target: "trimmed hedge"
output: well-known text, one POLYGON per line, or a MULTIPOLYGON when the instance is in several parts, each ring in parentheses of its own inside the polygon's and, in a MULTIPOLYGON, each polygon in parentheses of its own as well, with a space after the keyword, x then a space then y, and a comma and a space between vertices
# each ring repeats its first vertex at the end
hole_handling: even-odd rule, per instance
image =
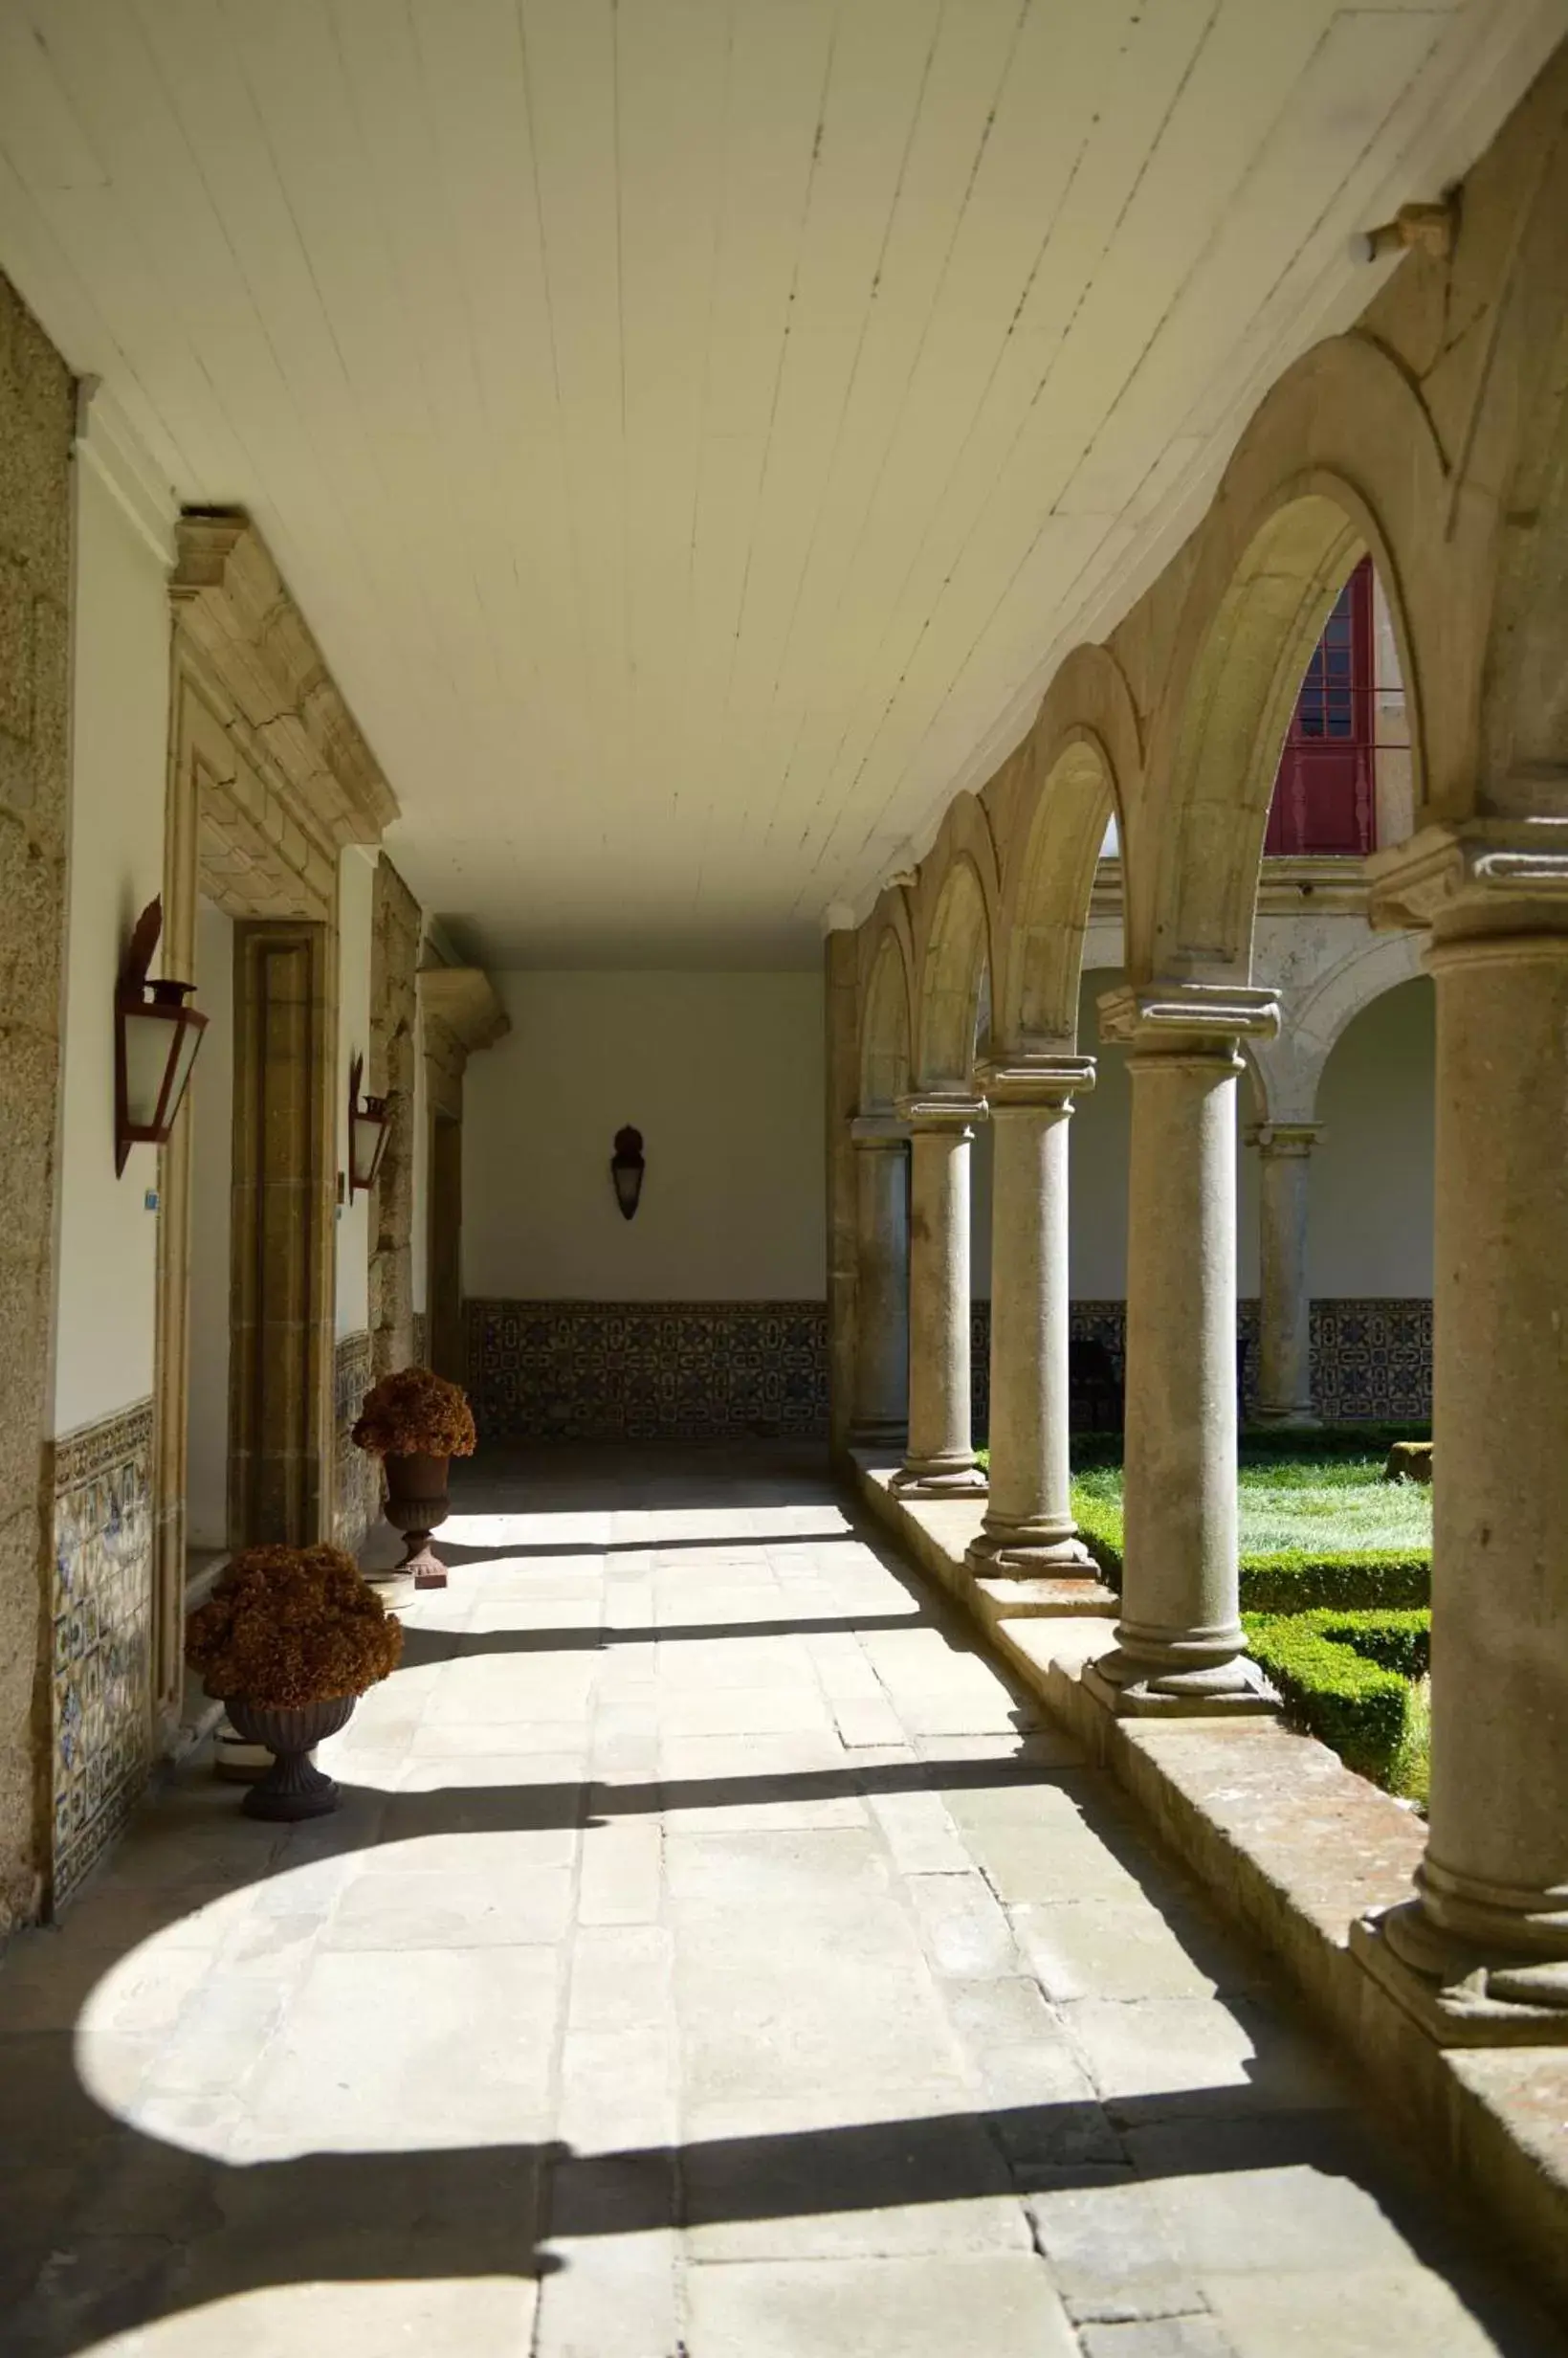
POLYGON ((1243 1609, 1265 1613, 1295 1614, 1318 1609, 1344 1611, 1400 1611, 1427 1607, 1430 1599, 1430 1557, 1385 1550, 1315 1554, 1297 1549, 1241 1557, 1239 1572, 1240 1599, 1243 1609))
POLYGON ((1395 1783, 1402 1759, 1415 1740, 1418 1706, 1413 1682, 1424 1675, 1429 1657, 1430 1613, 1424 1611, 1364 1613, 1319 1610, 1287 1615, 1244 1613, 1251 1655, 1279 1689, 1292 1716, 1341 1756, 1348 1766, 1386 1785, 1395 1783))

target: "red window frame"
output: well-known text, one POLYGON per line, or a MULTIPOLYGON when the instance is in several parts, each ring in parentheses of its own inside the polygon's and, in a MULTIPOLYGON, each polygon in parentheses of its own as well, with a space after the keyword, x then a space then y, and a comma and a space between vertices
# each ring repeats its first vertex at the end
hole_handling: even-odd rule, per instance
POLYGON ((1279 762, 1265 843, 1265 856, 1317 855, 1365 856, 1375 848, 1376 815, 1375 766, 1376 710, 1373 649, 1373 567, 1369 557, 1358 563, 1343 588, 1309 662, 1279 762))

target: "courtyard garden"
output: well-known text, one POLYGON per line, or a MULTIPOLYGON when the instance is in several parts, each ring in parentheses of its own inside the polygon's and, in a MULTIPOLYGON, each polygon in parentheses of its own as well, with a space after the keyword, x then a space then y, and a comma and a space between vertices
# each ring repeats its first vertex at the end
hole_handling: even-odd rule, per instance
MULTIPOLYGON (((1333 1429, 1309 1435, 1244 1436, 1239 1452, 1239 1598, 1252 1654, 1284 1698, 1288 1715, 1339 1753, 1349 1766, 1418 1806, 1424 1806, 1428 1776, 1431 1490, 1422 1483, 1383 1476, 1389 1444, 1413 1434, 1413 1428, 1333 1429)), ((1112 1585, 1120 1586, 1123 1525, 1120 1436, 1085 1435, 1074 1447, 1073 1507, 1084 1539, 1112 1585)))

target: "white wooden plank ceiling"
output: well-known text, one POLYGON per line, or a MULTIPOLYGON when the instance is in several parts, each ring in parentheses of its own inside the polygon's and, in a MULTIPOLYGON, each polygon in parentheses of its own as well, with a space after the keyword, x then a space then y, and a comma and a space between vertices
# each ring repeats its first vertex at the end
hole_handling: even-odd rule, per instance
POLYGON ((77 370, 102 377, 183 501, 247 506, 272 544, 404 805, 394 851, 416 891, 497 964, 808 963, 828 906, 859 903, 1022 732, 1065 649, 1110 625, 1190 526, 1248 410, 1291 357, 1360 308, 1377 280, 1348 261, 1347 234, 1460 174, 1568 26, 1568 0, 1333 6, 1332 0, 0 0, 0 259, 77 370))

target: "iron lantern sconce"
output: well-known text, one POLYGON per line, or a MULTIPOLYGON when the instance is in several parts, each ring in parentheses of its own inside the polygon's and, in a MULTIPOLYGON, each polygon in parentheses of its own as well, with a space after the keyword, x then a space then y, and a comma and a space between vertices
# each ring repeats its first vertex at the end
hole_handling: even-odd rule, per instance
POLYGON ((390 1123, 388 1099, 360 1095, 364 1060, 357 1053, 351 1062, 349 1078, 349 1155, 348 1186, 350 1202, 356 1192, 368 1191, 377 1179, 389 1135, 390 1123))
POLYGON ((115 1143, 117 1177, 122 1173, 132 1144, 162 1146, 168 1143, 209 1018, 188 1002, 194 985, 165 979, 148 983, 148 969, 162 930, 161 896, 144 908, 134 929, 115 996, 115 1143))
POLYGON ((646 1168, 642 1134, 633 1126, 628 1125, 617 1131, 610 1171, 618 1207, 628 1222, 633 1217, 638 1208, 646 1168))

